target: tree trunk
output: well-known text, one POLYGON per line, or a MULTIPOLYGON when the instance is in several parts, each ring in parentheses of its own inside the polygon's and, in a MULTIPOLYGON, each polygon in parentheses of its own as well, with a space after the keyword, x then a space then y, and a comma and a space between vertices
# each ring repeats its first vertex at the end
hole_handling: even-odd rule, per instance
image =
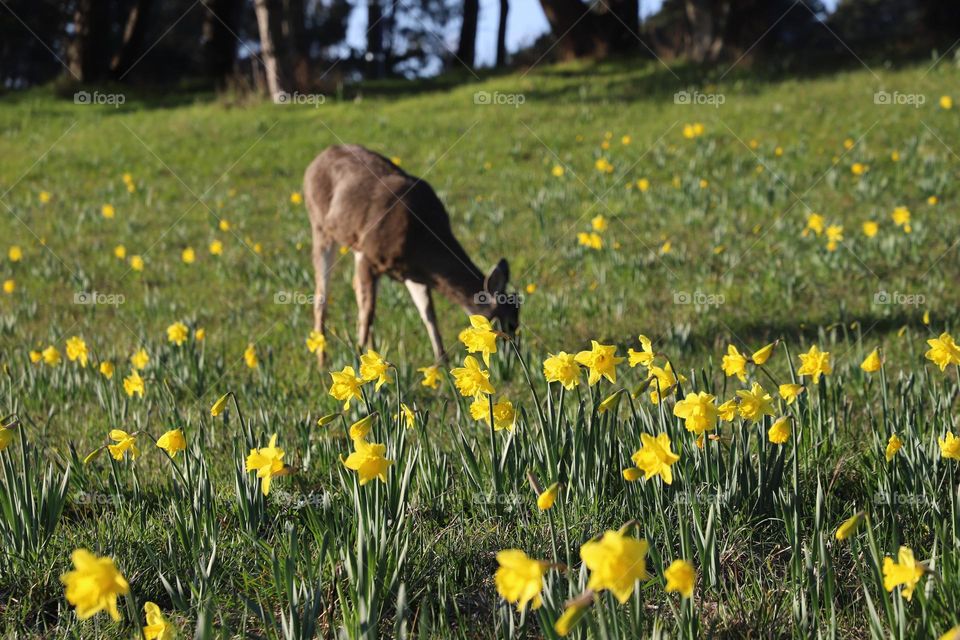
POLYGON ((143 54, 143 45, 149 22, 149 15, 155 0, 137 0, 131 7, 125 24, 121 46, 112 59, 110 66, 110 70, 113 77, 119 80, 126 76, 143 54))
POLYGON ((289 90, 290 75, 283 66, 286 58, 281 47, 282 42, 281 29, 282 18, 279 0, 254 0, 254 6, 258 24, 261 48, 260 57, 263 63, 269 93, 275 101, 283 94, 289 90))
POLYGON ((639 41, 638 31, 639 23, 639 0, 608 0, 589 8, 579 0, 539 0, 552 31, 558 40, 556 46, 559 56, 563 61, 586 57, 604 58, 614 54, 625 53, 635 48, 639 41))
POLYGON ((475 54, 479 12, 479 0, 464 0, 463 9, 463 16, 457 53, 456 55, 460 62, 472 69, 475 65, 475 54))
POLYGON ((367 73, 369 77, 379 78, 385 75, 383 46, 384 24, 383 10, 379 0, 367 0, 367 12, 368 16, 367 29, 367 73))
POLYGON ((730 11, 730 2, 723 0, 686 0, 685 5, 686 14, 690 27, 690 39, 687 46, 687 56, 695 62, 712 62, 718 59, 725 44, 724 34, 727 28, 727 21, 730 11))
POLYGON ((506 35, 507 21, 509 9, 509 0, 500 0, 500 7, 498 29, 496 55, 496 67, 503 67, 507 64, 506 35))
POLYGON ((309 60, 309 54, 307 47, 305 28, 306 17, 304 0, 284 0, 283 25, 283 37, 287 44, 288 58, 287 67, 291 70, 293 85, 300 91, 307 91, 310 85, 309 60))
POLYGON ((74 36, 68 48, 68 66, 72 75, 81 82, 92 82, 103 79, 106 75, 110 60, 108 47, 109 21, 108 4, 102 0, 77 0, 74 16, 74 36))
POLYGON ((204 13, 201 42, 203 54, 204 73, 220 87, 225 80, 233 71, 236 59, 237 43, 236 33, 241 4, 239 0, 204 0, 204 13))

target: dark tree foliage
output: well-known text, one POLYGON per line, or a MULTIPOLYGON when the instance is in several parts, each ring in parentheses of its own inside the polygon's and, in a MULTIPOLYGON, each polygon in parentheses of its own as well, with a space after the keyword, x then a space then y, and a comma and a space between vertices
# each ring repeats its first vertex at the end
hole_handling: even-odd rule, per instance
POLYGON ((20 88, 48 81, 65 72, 67 43, 66 26, 72 19, 72 13, 64 3, 56 0, 4 0, 5 6, 0 4, 0 86, 8 88, 20 88))
POLYGON ((660 12, 649 19, 645 27, 659 54, 672 57, 681 56, 696 62, 715 62, 722 59, 759 58, 781 52, 801 50, 813 43, 824 30, 823 21, 826 17, 826 11, 820 0, 675 0, 666 0, 660 12))

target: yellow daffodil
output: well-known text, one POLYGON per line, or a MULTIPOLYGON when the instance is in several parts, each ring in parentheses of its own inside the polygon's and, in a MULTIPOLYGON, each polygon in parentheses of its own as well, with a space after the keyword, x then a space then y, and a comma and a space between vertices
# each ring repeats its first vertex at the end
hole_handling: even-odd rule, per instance
POLYGON ((99 364, 99 370, 102 375, 109 380, 113 377, 115 369, 113 364, 108 361, 104 361, 99 364))
POLYGON ((179 347, 186 341, 189 336, 189 331, 186 325, 179 321, 170 325, 167 329, 167 338, 169 342, 174 344, 179 347))
POLYGON ((680 559, 673 561, 663 574, 666 579, 665 591, 668 593, 678 593, 685 598, 691 598, 693 594, 696 578, 696 571, 690 562, 680 559))
POLYGON ((912 550, 905 546, 900 546, 898 553, 898 561, 896 562, 890 557, 885 557, 882 569, 885 589, 891 593, 898 585, 902 587, 901 594, 909 602, 912 598, 913 592, 926 570, 924 566, 916 561, 912 550))
POLYGON ((786 401, 787 405, 793 404, 801 393, 806 389, 800 384, 790 383, 780 384, 778 389, 779 395, 786 401))
POLYGON ((108 445, 108 449, 112 457, 116 460, 122 460, 126 452, 129 451, 131 459, 136 459, 139 455, 139 451, 136 445, 136 436, 119 429, 114 429, 110 431, 109 436, 116 444, 108 445))
POLYGON ((905 233, 911 233, 911 213, 907 207, 903 206, 896 206, 891 216, 895 224, 903 229, 905 233))
POLYGON ((9 248, 8 253, 8 259, 12 262, 16 263, 22 261, 23 253, 21 247, 14 245, 9 248))
POLYGON ((584 604, 575 603, 565 608, 564 613, 554 622, 554 631, 561 637, 567 636, 579 623, 588 609, 588 605, 584 604))
POLYGON ((210 412, 212 417, 218 417, 223 411, 231 394, 227 393, 218 398, 212 406, 210 412))
POLYGON ((332 384, 329 393, 335 399, 344 402, 344 409, 348 410, 353 399, 360 401, 362 397, 360 390, 363 380, 357 376, 352 366, 345 366, 341 372, 331 372, 332 384))
POLYGON ((960 461, 960 438, 954 436, 953 432, 947 432, 947 433, 944 439, 938 438, 938 444, 943 458, 956 460, 960 461))
POLYGON ((214 240, 209 243, 208 249, 209 253, 213 256, 221 256, 223 253, 223 242, 219 240, 214 240))
POLYGON ((490 353, 497 353, 496 339, 498 334, 493 330, 490 320, 480 315, 471 315, 469 319, 472 326, 461 331, 458 337, 469 353, 481 353, 485 364, 489 366, 490 353))
POLYGON ((255 369, 259 367, 259 361, 255 345, 249 342, 243 354, 243 356, 246 366, 251 369, 255 369))
POLYGON ((0 451, 2 451, 8 447, 12 441, 15 435, 14 429, 4 428, 0 428, 0 451))
POLYGON ((283 460, 285 454, 284 450, 276 446, 277 434, 272 434, 267 447, 251 449, 246 460, 245 467, 248 472, 257 471, 257 477, 261 479, 261 489, 264 496, 268 495, 273 477, 287 474, 287 468, 283 460))
POLYGON ((416 370, 423 375, 423 380, 421 381, 421 385, 435 390, 440 386, 440 367, 433 365, 425 367, 419 368, 416 370))
POLYGON ((113 205, 109 204, 104 204, 101 208, 101 213, 103 217, 107 219, 111 219, 115 217, 115 209, 113 205))
POLYGON ((879 349, 874 349, 864 360, 860 365, 860 368, 867 373, 874 373, 880 370, 882 363, 879 353, 879 349))
POLYGON ((59 351, 52 345, 46 348, 41 352, 43 361, 47 366, 56 366, 60 364, 61 358, 59 351))
POLYGON ((887 462, 890 462, 901 448, 903 443, 901 439, 894 432, 890 437, 886 446, 885 453, 885 458, 887 462))
POLYGON ((747 371, 746 370, 747 358, 739 352, 735 345, 730 344, 727 349, 727 354, 723 356, 721 365, 724 372, 727 377, 736 375, 742 382, 746 382, 747 371))
POLYGON ((70 361, 78 361, 81 367, 86 368, 88 359, 88 352, 86 343, 81 337, 73 336, 67 340, 65 349, 67 357, 70 361))
POLYGON ((755 365, 760 366, 764 365, 769 359, 772 354, 777 342, 769 344, 754 352, 751 357, 751 360, 755 365))
POLYGON ((637 539, 616 531, 607 530, 600 539, 588 542, 581 546, 580 553, 581 558, 591 573, 586 587, 596 591, 609 590, 622 603, 626 603, 633 592, 636 581, 649 579, 646 569, 646 556, 649 546, 645 539, 637 539))
POLYGON ((855 514, 851 517, 843 522, 837 529, 835 533, 835 539, 839 541, 847 540, 851 536, 857 531, 865 513, 862 511, 855 514))
POLYGON ((754 422, 760 420, 765 415, 774 415, 774 411, 772 403, 772 398, 763 388, 759 383, 754 382, 750 390, 738 390, 736 393, 740 400, 738 409, 740 417, 754 422))
POLYGON ((183 263, 189 265, 194 263, 196 258, 195 250, 191 247, 186 247, 188 248, 184 248, 181 254, 181 259, 183 263))
POLYGON ((361 356, 360 360, 359 375, 364 382, 376 381, 375 388, 378 391, 383 385, 391 382, 388 372, 391 365, 377 352, 369 348, 366 353, 361 356))
POLYGON ((543 363, 543 371, 545 378, 548 383, 555 382, 559 382, 565 389, 570 390, 574 388, 578 382, 580 370, 576 363, 575 355, 560 351, 557 355, 549 354, 543 363))
POLYGON ((84 549, 76 549, 71 554, 71 559, 74 569, 62 575, 59 580, 66 586, 65 593, 67 601, 76 608, 77 618, 85 620, 102 611, 107 612, 116 622, 121 619, 117 606, 117 597, 129 593, 129 585, 110 557, 98 557, 84 549))
POLYGON ((830 362, 830 353, 820 351, 817 345, 812 345, 808 352, 799 354, 801 365, 797 372, 798 376, 811 376, 814 383, 818 385, 821 375, 829 375, 832 371, 832 366, 830 362))
POLYGON ((11 279, 6 279, 3 283, 3 289, 4 293, 9 295, 14 293, 16 289, 16 284, 15 280, 11 279))
POLYGON ((166 451, 172 457, 176 457, 178 452, 185 450, 186 446, 184 435, 181 429, 169 430, 162 435, 158 439, 156 443, 158 447, 166 451))
POLYGON ((495 585, 498 592, 503 599, 512 604, 516 604, 518 611, 522 611, 530 602, 532 610, 541 607, 541 593, 543 589, 543 578, 550 565, 546 562, 529 558, 523 551, 516 549, 506 549, 498 552, 496 558, 499 566, 494 576, 495 585))
POLYGON ((806 228, 804 230, 803 235, 806 236, 811 232, 812 232, 819 236, 823 233, 825 226, 825 220, 823 216, 817 213, 812 213, 808 216, 806 228))
POLYGON ((717 414, 720 419, 727 422, 732 422, 735 418, 738 411, 738 403, 736 399, 732 399, 723 403, 717 407, 717 414))
POLYGON ((943 372, 948 365, 956 365, 960 364, 960 348, 949 333, 944 332, 937 338, 927 340, 928 344, 931 348, 925 353, 925 357, 936 364, 943 372))
POLYGON ((775 421, 768 431, 768 438, 771 443, 781 445, 785 443, 789 440, 791 432, 790 418, 782 417, 775 421))
POLYGON ((310 353, 322 352, 325 351, 326 344, 326 340, 323 334, 318 331, 311 331, 306 340, 306 346, 310 353))
POLYGON ((688 394, 683 400, 678 401, 674 407, 674 415, 684 420, 686 430, 699 435, 707 431, 711 431, 715 428, 718 417, 718 412, 715 396, 704 392, 688 394))
POLYGON ((862 231, 864 235, 868 238, 872 238, 876 236, 879 229, 879 225, 874 221, 866 221, 862 223, 862 231))
POLYGON ((648 480, 655 476, 660 476, 665 484, 671 484, 673 479, 671 466, 679 460, 680 456, 672 452, 670 439, 667 433, 661 433, 655 438, 647 434, 641 434, 642 447, 634 453, 631 458, 637 468, 644 472, 644 479, 648 480))
POLYGON ((354 423, 349 428, 349 433, 351 440, 365 440, 372 426, 374 420, 377 414, 373 413, 368 415, 354 423))
POLYGON ((409 406, 404 403, 400 403, 400 413, 403 417, 405 426, 409 429, 415 427, 415 412, 409 406))
POLYGON ((175 629, 163 615, 158 605, 149 601, 144 604, 145 621, 146 623, 142 630, 144 640, 172 640, 175 636, 175 629))
POLYGON ((641 350, 637 351, 632 348, 628 349, 628 363, 631 368, 641 365, 645 367, 649 367, 653 363, 655 356, 650 339, 643 335, 639 335, 639 341, 641 345, 641 350))
POLYGON ((141 348, 130 357, 130 362, 134 369, 139 370, 144 370, 149 362, 149 356, 147 352, 144 348, 141 348))
POLYGON ((464 358, 464 366, 459 368, 455 368, 450 372, 453 375, 456 387, 463 397, 475 397, 482 395, 486 395, 494 393, 494 389, 489 380, 489 371, 481 369, 479 361, 473 356, 469 355, 464 358))
POLYGON ((552 508, 560 491, 560 483, 553 483, 537 497, 537 505, 539 510, 546 511, 552 508))
POLYGON ((675 392, 678 382, 683 382, 687 379, 682 375, 678 378, 673 371, 671 362, 667 362, 665 366, 661 368, 655 365, 651 365, 648 370, 648 380, 651 380, 650 400, 655 404, 659 404, 662 398, 670 396, 675 392))
POLYGON ((601 213, 591 219, 591 225, 594 231, 601 232, 605 232, 608 228, 609 224, 607 220, 601 213))
POLYGON ((378 479, 382 482, 387 483, 386 471, 394 462, 385 458, 386 444, 370 443, 362 439, 356 439, 352 441, 356 450, 343 460, 344 466, 358 473, 361 487, 374 479, 378 479))
POLYGON ((134 370, 124 379, 123 384, 124 390, 129 397, 133 397, 135 393, 139 398, 143 398, 145 391, 145 385, 144 381, 137 371, 134 370))

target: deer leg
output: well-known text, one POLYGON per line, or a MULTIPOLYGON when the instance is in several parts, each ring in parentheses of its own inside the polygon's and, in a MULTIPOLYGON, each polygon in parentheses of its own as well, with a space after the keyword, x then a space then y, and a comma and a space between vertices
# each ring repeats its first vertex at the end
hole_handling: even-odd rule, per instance
POLYGON ((360 252, 354 252, 355 262, 354 287, 358 309, 358 344, 363 350, 372 346, 371 332, 375 311, 378 276, 374 270, 372 264, 360 252))
POLYGON ((405 280, 405 284, 426 327, 437 362, 445 360, 445 353, 437 323, 430 289, 427 285, 414 282, 410 280, 405 280))
MULTIPOLYGON (((326 292, 331 270, 334 263, 334 243, 326 239, 315 226, 313 232, 313 246, 312 255, 315 271, 315 294, 313 302, 314 312, 314 330, 325 336, 325 320, 327 299, 326 292)), ((318 365, 322 368, 324 364, 324 349, 317 350, 318 365)))

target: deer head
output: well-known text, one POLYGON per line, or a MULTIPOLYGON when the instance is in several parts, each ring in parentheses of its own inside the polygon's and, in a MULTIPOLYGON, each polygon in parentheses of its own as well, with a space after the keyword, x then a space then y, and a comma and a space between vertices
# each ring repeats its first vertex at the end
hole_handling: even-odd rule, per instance
POLYGON ((509 278, 509 265, 506 259, 501 259, 484 280, 483 291, 477 294, 477 300, 485 309, 485 315, 490 319, 497 319, 500 329, 512 338, 515 334, 519 324, 519 308, 520 300, 518 294, 508 292, 507 285, 509 278))

